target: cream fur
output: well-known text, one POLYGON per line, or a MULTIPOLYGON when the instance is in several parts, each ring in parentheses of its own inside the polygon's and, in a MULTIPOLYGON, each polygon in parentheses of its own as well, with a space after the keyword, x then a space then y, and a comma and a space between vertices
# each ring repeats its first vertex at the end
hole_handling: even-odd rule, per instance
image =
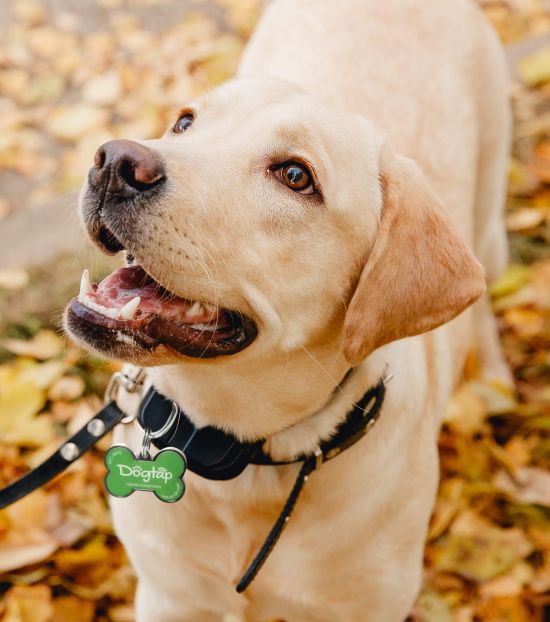
MULTIPOLYGON (((217 424, 244 438, 270 437, 266 447, 278 459, 310 450, 329 435, 353 402, 381 377, 386 365, 393 374, 380 421, 362 441, 312 474, 290 524, 260 574, 243 595, 233 588, 268 532, 293 483, 298 467, 251 467, 231 482, 211 482, 187 473, 187 496, 176 505, 164 505, 145 493, 112 502, 115 524, 138 574, 137 622, 220 622, 227 613, 242 621, 261 622, 276 618, 291 622, 402 622, 411 609, 420 586, 423 544, 438 482, 436 439, 441 412, 459 377, 467 351, 476 340, 485 353, 487 370, 505 373, 495 339, 495 326, 485 302, 475 310, 483 319, 484 335, 476 335, 472 311, 424 335, 411 336, 449 320, 482 292, 481 271, 467 247, 473 249, 491 278, 506 264, 506 242, 501 218, 509 126, 504 65, 496 39, 475 6, 466 0, 277 0, 268 7, 245 53, 237 78, 191 104, 197 118, 188 133, 145 143, 162 155, 168 170, 170 197, 136 232, 135 255, 144 268, 174 292, 244 311, 259 321, 260 337, 235 357, 189 362, 172 356, 150 361, 149 380, 181 405, 198 425, 217 424), (326 202, 317 205, 295 196, 265 172, 270 157, 292 155, 314 162, 326 202), (413 279, 407 246, 423 244, 425 220, 412 216, 398 236, 395 225, 414 208, 415 196, 447 233, 423 248, 423 280, 413 279), (384 193, 380 177, 389 174, 390 185, 411 166, 396 154, 391 174, 380 163, 386 144, 419 163, 427 182, 413 174, 391 201, 384 193), (377 313, 397 283, 405 296, 424 295, 436 309, 430 322, 398 305, 377 313), (355 289, 361 272, 377 256, 375 291, 355 289), (350 365, 368 355, 341 392, 331 393, 350 365), (453 280, 430 255, 437 244, 452 267, 453 280), (398 215, 383 245, 380 241, 389 211, 398 215), (344 321, 353 338, 344 349, 344 321), (444 216, 439 200, 453 217, 444 216), (346 320, 346 305, 354 299, 346 320)), ((118 427, 116 440, 138 448, 140 437, 132 426, 118 427)))

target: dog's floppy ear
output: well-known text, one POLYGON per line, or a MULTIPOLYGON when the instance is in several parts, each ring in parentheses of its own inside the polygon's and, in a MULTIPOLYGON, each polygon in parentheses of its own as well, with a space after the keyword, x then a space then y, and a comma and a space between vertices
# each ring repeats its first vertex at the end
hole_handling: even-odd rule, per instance
POLYGON ((437 199, 417 165, 412 160, 395 154, 384 144, 380 159, 380 176, 383 198, 381 218, 376 240, 360 276, 345 318, 344 354, 350 363, 355 366, 378 347, 395 340, 429 331, 452 319, 478 298, 486 289, 483 269, 467 246, 447 212, 437 199))

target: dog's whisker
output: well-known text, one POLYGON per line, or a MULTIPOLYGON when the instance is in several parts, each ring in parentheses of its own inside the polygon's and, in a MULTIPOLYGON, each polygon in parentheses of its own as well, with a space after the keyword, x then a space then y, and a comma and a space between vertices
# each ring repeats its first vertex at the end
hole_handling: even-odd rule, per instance
POLYGON ((330 380, 334 388, 334 390, 338 390, 352 405, 356 405, 353 398, 350 397, 343 389, 340 384, 340 379, 335 379, 330 373, 322 364, 306 347, 302 345, 301 349, 305 351, 308 356, 314 361, 330 380))

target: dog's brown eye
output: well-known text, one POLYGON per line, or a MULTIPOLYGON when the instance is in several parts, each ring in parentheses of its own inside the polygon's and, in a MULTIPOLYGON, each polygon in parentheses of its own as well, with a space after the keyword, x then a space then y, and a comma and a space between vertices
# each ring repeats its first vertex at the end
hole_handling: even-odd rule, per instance
POLYGON ((188 129, 191 125, 193 123, 194 119, 193 115, 188 113, 180 117, 175 124, 173 128, 173 133, 181 133, 188 129))
POLYGON ((312 194, 316 192, 313 180, 312 175, 305 165, 297 162, 290 162, 286 163, 275 171, 276 175, 287 187, 296 192, 303 194, 312 194))

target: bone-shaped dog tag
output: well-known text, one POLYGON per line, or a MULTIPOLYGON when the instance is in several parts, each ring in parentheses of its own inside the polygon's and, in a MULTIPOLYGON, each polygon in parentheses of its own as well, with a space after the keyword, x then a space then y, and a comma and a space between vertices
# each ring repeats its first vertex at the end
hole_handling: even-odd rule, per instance
POLYGON ((160 500, 171 503, 180 500, 185 491, 183 476, 186 469, 186 462, 185 455, 176 448, 165 448, 158 452, 154 458, 136 457, 130 449, 124 445, 114 445, 106 452, 105 461, 108 472, 104 482, 108 492, 115 497, 127 497, 137 490, 153 492, 160 500))

